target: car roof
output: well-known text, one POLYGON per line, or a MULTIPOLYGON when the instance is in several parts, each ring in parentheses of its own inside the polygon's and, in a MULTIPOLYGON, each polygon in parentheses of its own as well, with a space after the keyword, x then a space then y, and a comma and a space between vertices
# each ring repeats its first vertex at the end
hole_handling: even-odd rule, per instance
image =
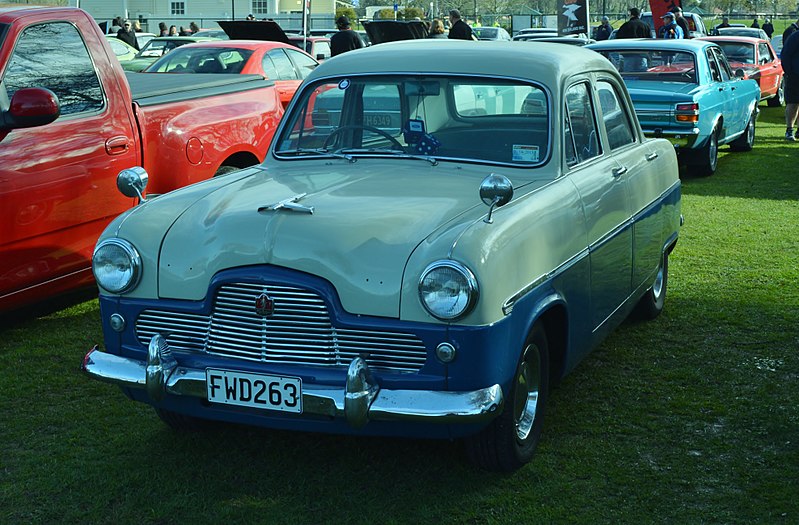
POLYGON ((284 48, 297 49, 293 45, 275 41, 249 40, 237 40, 215 40, 191 43, 180 47, 180 49, 207 48, 226 48, 228 49, 235 48, 255 50, 261 48, 284 48))
POLYGON ((671 49, 684 51, 699 52, 710 46, 715 46, 716 44, 707 40, 693 39, 657 39, 640 38, 636 39, 617 39, 600 41, 586 46, 592 49, 602 50, 607 49, 664 49, 669 50, 671 49))
POLYGON ((716 36, 712 36, 698 37, 704 40, 719 42, 730 42, 749 43, 753 44, 765 42, 769 42, 765 39, 745 36, 716 36))
POLYGON ((379 44, 338 55, 335 59, 320 65, 308 77, 307 81, 336 75, 343 71, 349 75, 381 73, 478 75, 539 80, 546 85, 554 85, 575 74, 575 62, 580 64, 579 71, 592 70, 602 70, 614 75, 619 75, 611 64, 599 54, 576 46, 548 43, 530 43, 526 45, 508 41, 490 42, 472 42, 456 40, 443 40, 417 39, 379 44))

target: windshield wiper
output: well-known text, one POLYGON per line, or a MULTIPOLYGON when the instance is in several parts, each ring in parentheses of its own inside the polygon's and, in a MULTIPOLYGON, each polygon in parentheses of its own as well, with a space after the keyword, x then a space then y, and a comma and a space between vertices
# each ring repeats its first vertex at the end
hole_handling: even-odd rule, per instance
POLYGON ((337 152, 352 154, 367 154, 372 153, 389 154, 401 158, 423 160, 430 162, 434 166, 438 164, 438 159, 432 156, 417 154, 411 154, 394 149, 386 148, 346 148, 348 149, 337 150, 337 152))
POLYGON ((351 155, 343 153, 340 151, 333 151, 323 148, 298 148, 293 150, 278 151, 277 154, 293 154, 308 153, 315 154, 337 158, 344 159, 352 163, 356 161, 351 155))

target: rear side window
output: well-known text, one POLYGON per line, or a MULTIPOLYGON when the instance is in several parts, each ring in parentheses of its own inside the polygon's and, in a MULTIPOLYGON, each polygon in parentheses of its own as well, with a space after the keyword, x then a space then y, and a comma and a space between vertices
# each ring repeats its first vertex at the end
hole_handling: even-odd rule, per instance
POLYGON ((18 39, 2 80, 7 90, 9 98, 19 89, 31 87, 42 87, 52 90, 57 96, 61 106, 61 116, 85 112, 102 110, 104 102, 101 86, 87 49, 77 30, 73 25, 62 22, 54 22, 32 26, 25 29, 18 39))
POLYGON ((566 101, 564 129, 565 133, 565 144, 567 155, 567 164, 571 166, 588 160, 601 154, 598 140, 597 129, 590 95, 587 83, 580 83, 569 88, 566 94, 566 101))
POLYGON ((597 86, 600 106, 602 111, 602 119, 608 136, 610 149, 614 150, 634 142, 634 136, 632 127, 626 111, 626 106, 622 103, 620 95, 609 82, 603 81, 598 81, 597 86))

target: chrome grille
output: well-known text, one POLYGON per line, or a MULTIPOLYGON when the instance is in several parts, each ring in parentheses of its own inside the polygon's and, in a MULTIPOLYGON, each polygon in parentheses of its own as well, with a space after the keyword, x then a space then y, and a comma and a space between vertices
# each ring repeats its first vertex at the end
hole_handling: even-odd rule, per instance
POLYGON ((171 348, 179 350, 196 351, 233 358, 274 363, 305 364, 320 366, 347 366, 355 356, 364 356, 371 367, 399 371, 411 372, 420 370, 426 359, 426 350, 423 343, 415 335, 388 331, 333 328, 326 304, 319 295, 312 291, 284 285, 237 283, 222 286, 217 293, 210 316, 155 310, 144 310, 136 321, 137 338, 145 346, 157 332, 165 336, 171 348), (274 302, 274 313, 268 318, 255 313, 256 298, 265 292, 274 302))

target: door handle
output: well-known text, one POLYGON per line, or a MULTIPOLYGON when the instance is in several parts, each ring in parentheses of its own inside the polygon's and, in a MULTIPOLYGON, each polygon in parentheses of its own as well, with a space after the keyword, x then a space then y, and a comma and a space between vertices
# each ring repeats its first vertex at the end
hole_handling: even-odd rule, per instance
POLYGON ((106 140, 105 145, 106 152, 110 155, 118 155, 126 153, 130 147, 130 142, 127 136, 117 136, 106 140))
POLYGON ((646 160, 649 161, 653 161, 658 158, 658 154, 656 153, 650 153, 646 155, 646 160))
POLYGON ((615 178, 617 178, 624 174, 628 171, 627 167, 617 167, 619 168, 614 168, 612 171, 614 179, 615 178))

